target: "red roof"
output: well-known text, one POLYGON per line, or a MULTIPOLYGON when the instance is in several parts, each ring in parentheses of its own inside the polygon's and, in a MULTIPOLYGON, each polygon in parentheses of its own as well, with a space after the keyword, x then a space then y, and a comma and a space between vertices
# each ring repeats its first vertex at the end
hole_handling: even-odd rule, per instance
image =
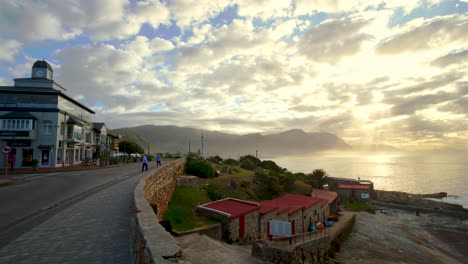
POLYGON ((319 202, 321 202, 319 199, 308 196, 292 194, 286 194, 282 196, 272 200, 268 200, 260 202, 260 208, 259 213, 263 215, 272 211, 276 210, 277 214, 281 214, 288 211, 288 214, 292 214, 302 209, 309 208, 319 202))
POLYGON ((339 186, 338 184, 338 188, 343 189, 354 189, 367 190, 369 189, 369 185, 344 185, 340 184, 339 186))
POLYGON ((255 211, 259 209, 259 204, 255 202, 251 202, 230 198, 220 200, 205 204, 198 206, 200 207, 214 210, 223 213, 227 215, 232 219, 249 213, 255 211))
POLYGON ((333 202, 338 196, 338 195, 336 192, 323 190, 319 189, 313 189, 311 195, 313 197, 329 200, 328 201, 329 204, 333 202))

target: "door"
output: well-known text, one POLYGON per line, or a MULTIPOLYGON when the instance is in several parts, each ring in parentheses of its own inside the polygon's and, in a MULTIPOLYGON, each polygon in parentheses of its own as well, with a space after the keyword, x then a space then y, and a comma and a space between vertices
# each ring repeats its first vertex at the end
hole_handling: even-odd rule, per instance
POLYGON ((49 158, 50 150, 48 149, 44 149, 42 150, 41 161, 41 166, 49 166, 49 162, 50 156, 49 158))
POLYGON ((245 216, 243 215, 242 214, 239 218, 239 238, 243 238, 245 234, 245 216))

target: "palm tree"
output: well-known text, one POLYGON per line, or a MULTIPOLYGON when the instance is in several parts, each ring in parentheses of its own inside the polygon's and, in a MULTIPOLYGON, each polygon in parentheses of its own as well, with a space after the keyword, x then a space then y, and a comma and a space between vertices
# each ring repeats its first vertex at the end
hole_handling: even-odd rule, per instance
POLYGON ((327 171, 326 173, 323 169, 315 169, 312 173, 308 175, 309 181, 308 179, 309 184, 311 184, 313 188, 323 189, 323 185, 329 182, 327 171))

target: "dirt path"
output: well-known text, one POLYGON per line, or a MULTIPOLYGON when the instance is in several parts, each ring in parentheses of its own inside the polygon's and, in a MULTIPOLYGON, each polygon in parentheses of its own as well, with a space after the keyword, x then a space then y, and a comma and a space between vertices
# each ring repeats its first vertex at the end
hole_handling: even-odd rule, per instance
POLYGON ((416 216, 414 213, 392 209, 391 210, 379 211, 375 214, 364 212, 357 213, 357 222, 355 230, 351 237, 341 246, 341 252, 337 254, 337 259, 349 263, 424 263, 466 263, 468 256, 468 222, 442 216, 431 214, 416 216))

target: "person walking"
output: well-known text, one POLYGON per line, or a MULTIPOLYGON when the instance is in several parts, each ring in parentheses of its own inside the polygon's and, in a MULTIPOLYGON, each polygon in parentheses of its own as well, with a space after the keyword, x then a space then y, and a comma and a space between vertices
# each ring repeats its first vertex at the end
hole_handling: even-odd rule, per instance
POLYGON ((143 154, 142 161, 142 170, 140 171, 148 170, 148 162, 146 154, 143 154))
POLYGON ((157 167, 161 166, 161 155, 159 152, 156 156, 157 167))

